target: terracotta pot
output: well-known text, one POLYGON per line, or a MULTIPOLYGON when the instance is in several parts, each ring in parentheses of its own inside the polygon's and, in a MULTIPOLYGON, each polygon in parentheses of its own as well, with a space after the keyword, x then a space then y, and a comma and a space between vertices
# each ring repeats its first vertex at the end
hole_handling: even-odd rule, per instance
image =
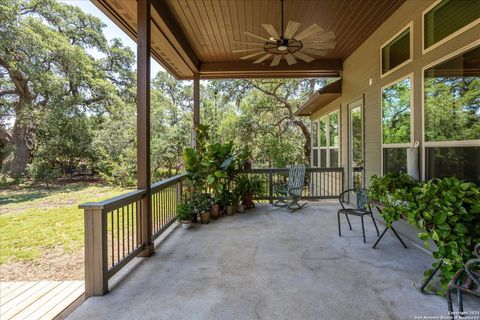
POLYGON ((241 205, 238 205, 237 210, 238 213, 244 213, 245 211, 245 206, 243 204, 239 204, 241 205))
POLYGON ((184 220, 186 221, 181 221, 182 228, 183 230, 190 229, 192 224, 192 222, 188 220, 184 220))
POLYGON ((235 207, 232 205, 230 205, 226 207, 226 214, 229 215, 234 215, 235 211, 235 207))
POLYGON ((253 200, 253 194, 245 194, 243 201, 243 204, 247 209, 252 208, 255 206, 253 200))
POLYGON ((211 213, 210 217, 215 220, 219 217, 219 214, 220 208, 218 204, 214 204, 211 208, 211 213))
POLYGON ((205 211, 205 212, 200 213, 200 219, 202 224, 208 224, 210 221, 210 213, 209 211, 205 211))

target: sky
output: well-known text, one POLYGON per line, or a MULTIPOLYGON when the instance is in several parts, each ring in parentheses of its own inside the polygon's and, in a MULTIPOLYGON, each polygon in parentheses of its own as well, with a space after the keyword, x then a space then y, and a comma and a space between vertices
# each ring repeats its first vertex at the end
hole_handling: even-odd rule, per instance
MULTIPOLYGON (((59 0, 59 2, 74 5, 80 8, 85 12, 97 17, 101 19, 101 20, 106 26, 103 30, 105 35, 108 40, 115 38, 120 38, 124 45, 130 47, 136 55, 136 43, 126 34, 118 27, 105 15, 91 2, 88 0, 59 0)), ((160 71, 164 71, 164 68, 153 59, 151 59, 151 78, 154 78, 156 74, 160 71)), ((90 52, 93 56, 97 56, 98 52, 90 52)))

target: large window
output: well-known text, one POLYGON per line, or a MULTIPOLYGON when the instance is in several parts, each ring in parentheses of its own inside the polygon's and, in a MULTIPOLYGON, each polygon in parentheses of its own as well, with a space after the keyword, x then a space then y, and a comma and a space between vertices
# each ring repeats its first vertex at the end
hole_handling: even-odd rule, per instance
POLYGON ((340 165, 339 158, 339 111, 335 111, 321 118, 312 124, 312 167, 337 167, 340 165))
POLYGON ((473 25, 479 21, 480 17, 480 1, 476 0, 443 0, 436 3, 424 13, 423 19, 424 33, 424 49, 428 49, 438 43, 442 43, 455 35, 457 31, 469 25, 473 25))
POLYGON ((425 167, 426 179, 437 178, 445 176, 454 176, 480 184, 480 64, 480 48, 478 46, 424 70, 424 123, 425 167))
POLYGON ((411 52, 412 52, 411 39, 411 26, 409 25, 397 35, 390 41, 381 47, 381 72, 383 76, 406 63, 410 61, 412 57, 411 52))
POLYGON ((411 146, 412 137, 411 120, 412 92, 411 77, 409 76, 387 86, 382 89, 382 137, 383 159, 383 173, 394 171, 407 172, 407 148, 411 146))

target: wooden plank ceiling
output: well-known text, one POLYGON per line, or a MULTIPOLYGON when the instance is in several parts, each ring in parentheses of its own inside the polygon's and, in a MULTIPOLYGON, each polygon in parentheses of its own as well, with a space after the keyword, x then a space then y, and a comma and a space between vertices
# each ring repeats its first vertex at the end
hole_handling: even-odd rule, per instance
MULTIPOLYGON (((269 38, 261 24, 271 24, 280 31, 280 0, 152 0, 152 56, 178 79, 192 79, 194 73, 199 72, 201 78, 236 78, 336 76, 342 70, 342 62, 406 0, 285 0, 285 25, 290 19, 301 23, 300 31, 315 23, 328 31, 333 31, 336 38, 336 46, 324 56, 309 63, 302 62, 289 66, 283 59, 278 67, 270 67, 271 58, 260 64, 252 64, 253 60, 245 61, 240 59, 245 53, 233 53, 232 50, 253 48, 243 44, 239 44, 234 41, 262 42, 246 36, 242 32, 249 31, 269 38)), ((114 0, 91 0, 98 7, 135 40, 136 34, 136 1, 114 0)))

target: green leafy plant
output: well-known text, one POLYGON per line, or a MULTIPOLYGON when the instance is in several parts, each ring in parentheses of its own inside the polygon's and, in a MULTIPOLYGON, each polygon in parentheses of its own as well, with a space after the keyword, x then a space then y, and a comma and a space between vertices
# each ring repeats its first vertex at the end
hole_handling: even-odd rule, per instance
POLYGON ((262 194, 264 191, 264 186, 262 181, 259 176, 253 176, 249 177, 249 175, 241 174, 237 176, 235 181, 236 185, 235 189, 237 194, 242 197, 248 194, 255 195, 262 194))
POLYGON ((206 211, 210 210, 211 204, 211 202, 207 194, 201 193, 194 193, 192 196, 191 201, 193 208, 193 212, 196 214, 206 211))
POLYGON ((442 288, 437 292, 441 294, 445 293, 446 288, 454 273, 461 268, 466 261, 474 257, 473 252, 475 244, 480 243, 480 190, 475 184, 464 182, 452 177, 448 178, 430 180, 412 191, 413 198, 409 208, 409 222, 416 225, 421 231, 418 236, 424 242, 425 246, 429 246, 428 239, 432 240, 438 248, 433 254, 436 261, 429 270, 425 271, 425 277, 429 276, 442 260, 443 262, 440 268, 440 281, 442 288))
POLYGON ((409 195, 409 191, 420 184, 407 174, 398 172, 392 172, 380 177, 375 175, 371 177, 370 186, 368 191, 368 195, 371 200, 381 203, 382 207, 381 214, 385 221, 387 226, 391 226, 392 223, 400 219, 402 215, 407 215, 408 203, 411 198, 409 195))
POLYGON ((425 272, 424 276, 428 277, 440 263, 440 288, 436 293, 444 294, 449 282, 456 271, 460 269, 467 260, 473 258, 473 250, 476 243, 480 243, 480 189, 474 184, 461 181, 455 178, 434 179, 426 182, 417 182, 405 174, 399 173, 389 173, 383 177, 373 176, 370 183, 369 195, 370 199, 380 202, 383 206, 381 214, 388 226, 404 215, 410 224, 416 225, 421 231, 418 235, 426 247, 429 247, 429 240, 433 241, 438 249, 432 253, 436 260, 430 269, 425 272))
POLYGON ((180 221, 189 221, 193 218, 194 207, 192 202, 183 202, 179 204, 178 204, 176 210, 177 208, 177 220, 180 221))

